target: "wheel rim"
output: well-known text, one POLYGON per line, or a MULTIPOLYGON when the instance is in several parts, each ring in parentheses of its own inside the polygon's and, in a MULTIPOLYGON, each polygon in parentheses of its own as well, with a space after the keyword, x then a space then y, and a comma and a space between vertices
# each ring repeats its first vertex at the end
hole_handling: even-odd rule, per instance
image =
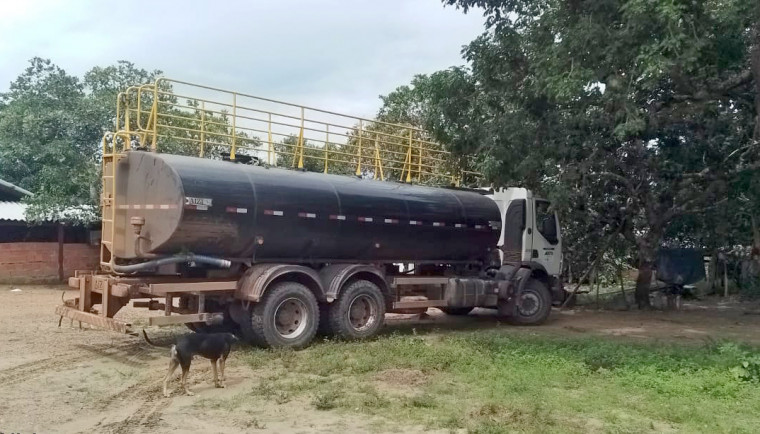
POLYGON ((348 322, 353 329, 360 332, 371 328, 375 323, 377 319, 377 307, 373 299, 367 295, 362 294, 354 298, 350 304, 347 313, 348 322))
POLYGON ((541 302, 538 296, 533 292, 524 291, 521 296, 520 301, 518 305, 518 310, 521 316, 530 316, 534 315, 538 312, 540 308, 541 302))
POLYGON ((306 304, 301 300, 297 298, 287 298, 280 303, 275 310, 273 318, 273 324, 276 331, 282 338, 289 339, 294 339, 303 334, 310 319, 306 304))

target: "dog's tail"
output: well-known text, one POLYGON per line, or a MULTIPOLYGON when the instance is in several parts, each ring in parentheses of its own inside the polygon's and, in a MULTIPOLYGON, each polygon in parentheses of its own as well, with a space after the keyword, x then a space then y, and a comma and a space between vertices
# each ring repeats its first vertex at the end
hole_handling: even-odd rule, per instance
POLYGON ((167 348, 164 346, 158 345, 153 342, 149 339, 145 330, 144 328, 143 330, 142 330, 145 341, 150 345, 159 348, 167 348))

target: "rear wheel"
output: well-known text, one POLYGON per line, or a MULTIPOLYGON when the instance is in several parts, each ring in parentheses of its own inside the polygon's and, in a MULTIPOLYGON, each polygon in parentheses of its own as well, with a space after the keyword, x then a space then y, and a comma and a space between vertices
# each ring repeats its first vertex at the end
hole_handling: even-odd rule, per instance
POLYGON ((551 295, 548 289, 543 283, 538 280, 531 278, 523 289, 516 303, 514 314, 509 317, 510 322, 519 325, 536 325, 544 323, 549 316, 551 309, 551 295))
POLYGON ((262 299, 252 307, 248 313, 247 321, 243 321, 241 327, 244 337, 253 344, 264 347, 281 347, 298 349, 307 346, 315 336, 319 320, 319 308, 315 297, 307 287, 297 282, 281 282, 274 285, 266 291, 262 299))
POLYGON ((344 339, 362 339, 373 335, 384 325, 385 303, 383 295, 378 286, 368 280, 356 280, 342 290, 338 299, 331 305, 326 313, 329 325, 328 330, 332 331, 335 335, 344 339))
POLYGON ((439 309, 441 310, 448 315, 459 316, 461 316, 469 314, 474 308, 475 307, 443 307, 439 309))

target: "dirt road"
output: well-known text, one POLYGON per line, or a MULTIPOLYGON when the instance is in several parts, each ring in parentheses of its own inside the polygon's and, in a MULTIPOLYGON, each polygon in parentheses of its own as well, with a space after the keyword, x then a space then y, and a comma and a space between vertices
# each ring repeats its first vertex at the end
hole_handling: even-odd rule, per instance
MULTIPOLYGON (((137 337, 78 327, 65 319, 60 329, 52 310, 60 301, 62 288, 21 286, 21 292, 11 292, 6 284, 0 288, 0 391, 0 432, 98 432, 121 433, 162 432, 249 432, 255 429, 267 432, 335 432, 423 431, 424 427, 399 426, 395 421, 373 419, 366 416, 317 410, 307 402, 295 400, 279 404, 263 397, 250 408, 225 409, 224 402, 255 387, 266 374, 243 363, 233 354, 228 362, 228 388, 213 388, 210 365, 203 359, 194 362, 189 381, 194 397, 176 395, 164 399, 160 393, 160 382, 168 363, 166 351, 147 346, 137 337)), ((431 308, 429 318, 423 320, 408 316, 389 317, 388 331, 442 333, 447 329, 498 328, 506 333, 624 336, 631 339, 661 339, 700 343, 714 338, 760 343, 760 316, 734 304, 703 303, 699 305, 687 305, 684 313, 571 311, 567 313, 555 312, 548 324, 540 327, 516 328, 503 325, 487 311, 477 311, 465 318, 450 318, 431 308)), ((144 323, 145 312, 127 307, 119 314, 137 324, 144 323)), ((150 329, 157 338, 187 332, 184 328, 150 329)))

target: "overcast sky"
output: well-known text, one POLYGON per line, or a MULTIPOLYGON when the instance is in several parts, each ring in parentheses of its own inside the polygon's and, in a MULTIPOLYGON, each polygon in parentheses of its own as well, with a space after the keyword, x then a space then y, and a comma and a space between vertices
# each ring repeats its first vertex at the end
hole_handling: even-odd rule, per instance
POLYGON ((247 1, 139 0, 122 1, 46 0, 0 0, 0 93, 23 71, 31 57, 38 56, 50 59, 71 74, 80 76, 94 65, 105 66, 120 60, 128 60, 143 68, 164 70, 165 76, 362 116, 372 116, 380 106, 378 96, 410 81, 414 74, 431 72, 463 63, 460 49, 483 31, 483 18, 477 11, 467 14, 450 7, 444 8, 439 0, 251 0, 247 1))

